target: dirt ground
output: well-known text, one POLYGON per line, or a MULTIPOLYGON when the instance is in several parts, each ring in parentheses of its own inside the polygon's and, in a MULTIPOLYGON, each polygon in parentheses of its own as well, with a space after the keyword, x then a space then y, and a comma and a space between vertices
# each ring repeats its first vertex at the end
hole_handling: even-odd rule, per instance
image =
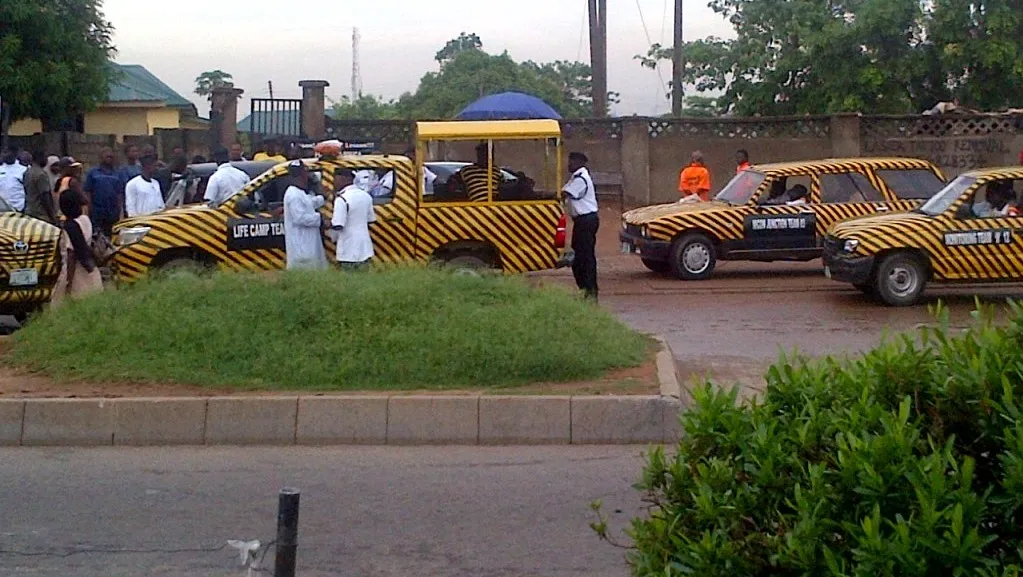
MULTIPOLYGON (((216 388, 171 384, 62 382, 56 382, 51 378, 1 364, 10 345, 9 337, 0 337, 0 399, 35 398, 104 398, 250 396, 270 396, 288 393, 280 391, 248 391, 226 388, 216 388)), ((518 387, 479 389, 395 391, 340 391, 321 393, 314 391, 301 391, 294 394, 319 396, 326 395, 430 394, 463 395, 485 394, 492 395, 600 395, 621 394, 642 395, 657 394, 659 390, 654 359, 652 354, 646 363, 636 368, 616 370, 595 381, 560 383, 539 383, 518 387)))

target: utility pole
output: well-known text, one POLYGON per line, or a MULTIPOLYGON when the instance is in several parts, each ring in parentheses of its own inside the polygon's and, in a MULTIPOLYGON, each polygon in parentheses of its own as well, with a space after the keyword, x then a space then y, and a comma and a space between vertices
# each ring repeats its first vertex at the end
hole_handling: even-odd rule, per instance
POLYGON ((684 65, 683 58, 683 0, 675 0, 674 33, 673 56, 672 97, 672 113, 674 117, 681 117, 683 108, 683 69, 684 65))
POLYGON ((272 81, 268 81, 268 85, 269 97, 272 101, 274 99, 273 92, 273 88, 272 81))
POLYGON ((590 48, 592 79, 592 91, 593 111, 595 117, 604 117, 607 113, 607 75, 606 0, 588 0, 590 41, 590 48))
POLYGON ((361 36, 358 28, 353 28, 352 47, 352 66, 351 89, 351 101, 353 104, 361 98, 362 92, 362 83, 360 57, 360 46, 361 36))

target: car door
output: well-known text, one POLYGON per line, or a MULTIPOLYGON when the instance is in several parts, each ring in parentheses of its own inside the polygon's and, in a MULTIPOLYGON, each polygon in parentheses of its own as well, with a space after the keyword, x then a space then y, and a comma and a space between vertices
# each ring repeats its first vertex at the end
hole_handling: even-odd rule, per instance
MULTIPOLYGON (((330 178, 332 191, 336 172, 340 170, 371 171, 376 175, 370 193, 373 198, 376 222, 370 225, 370 233, 373 244, 376 262, 397 263, 413 261, 415 254, 416 219, 419 193, 418 186, 421 180, 414 177, 414 167, 409 162, 378 160, 346 159, 336 167, 330 178)), ((333 258, 336 245, 333 240, 327 238, 328 256, 333 258)), ((333 196, 329 208, 329 215, 333 214, 333 196)))
POLYGON ((771 182, 761 194, 752 210, 744 216, 744 239, 741 250, 751 257, 760 256, 781 258, 789 256, 797 257, 806 251, 815 250, 816 244, 816 218, 812 206, 813 199, 817 186, 816 180, 810 172, 779 176, 774 176, 771 182), (805 187, 808 192, 805 204, 772 204, 770 200, 771 191, 790 191, 798 186, 805 187))
POLYGON ((891 211, 891 207, 878 187, 874 185, 867 171, 849 168, 820 174, 820 200, 815 206, 817 218, 817 239, 822 242, 828 229, 836 223, 858 217, 891 211))
MULTIPOLYGON (((225 205, 234 205, 228 212, 225 231, 226 237, 227 259, 224 264, 229 268, 255 270, 271 270, 284 268, 286 263, 285 236, 283 209, 283 196, 292 182, 284 167, 251 182, 244 196, 228 201, 225 205)), ((310 167, 309 188, 310 194, 323 194, 328 200, 321 212, 329 217, 330 187, 323 170, 314 165, 310 167)))
POLYGON ((940 239, 949 260, 947 277, 952 280, 1011 280, 1023 278, 1023 216, 1012 216, 988 215, 980 208, 991 203, 992 191, 999 186, 1007 186, 1018 201, 1023 185, 1023 181, 1010 179, 994 179, 978 185, 964 195, 964 199, 952 218, 946 219, 940 239))

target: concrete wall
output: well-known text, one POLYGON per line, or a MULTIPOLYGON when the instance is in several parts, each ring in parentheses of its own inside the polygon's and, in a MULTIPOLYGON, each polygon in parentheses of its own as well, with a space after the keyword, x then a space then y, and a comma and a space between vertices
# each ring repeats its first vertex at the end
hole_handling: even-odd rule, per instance
POLYGON ((43 149, 49 154, 73 156, 88 167, 97 163, 102 149, 108 147, 114 150, 118 162, 122 161, 125 144, 135 144, 141 148, 147 145, 152 145, 161 159, 170 160, 176 147, 181 147, 189 159, 197 155, 209 157, 210 151, 207 142, 207 130, 155 129, 152 136, 143 135, 139 136, 108 134, 52 133, 35 134, 30 136, 9 136, 10 144, 28 150, 43 149))
POLYGON ((946 115, 925 117, 911 116, 865 117, 861 119, 861 154, 872 156, 901 156, 925 158, 939 165, 949 177, 977 168, 1019 164, 1020 152, 1023 147, 1023 116, 972 116, 946 115))
MULTIPOLYGON (((882 156, 912 156, 930 159, 951 177, 971 168, 1017 163, 1023 143, 1023 116, 994 115, 906 116, 900 117, 848 114, 828 116, 685 119, 632 117, 609 119, 567 120, 562 123, 565 151, 579 150, 589 155, 591 171, 617 176, 621 181, 620 189, 623 205, 632 206, 677 200, 677 178, 693 150, 701 150, 712 175, 712 188, 719 191, 735 174, 734 152, 745 148, 754 163, 837 157, 882 156)), ((343 122, 328 120, 327 134, 343 140, 372 141, 383 150, 394 153, 406 147, 415 135, 408 122, 343 122)), ((537 149, 528 150, 520 144, 499 145, 498 162, 535 175, 540 169, 542 156, 537 149)), ((433 159, 472 161, 472 142, 433 147, 433 159)))

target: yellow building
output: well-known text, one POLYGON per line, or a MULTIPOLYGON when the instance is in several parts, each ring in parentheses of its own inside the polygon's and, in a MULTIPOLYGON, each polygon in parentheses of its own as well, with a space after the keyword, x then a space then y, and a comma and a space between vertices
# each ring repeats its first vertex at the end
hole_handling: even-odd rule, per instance
MULTIPOLYGON (((126 135, 134 136, 153 135, 156 128, 176 129, 180 128, 203 129, 208 127, 208 120, 199 118, 195 105, 165 84, 141 65, 126 65, 111 63, 116 71, 110 85, 108 100, 92 111, 84 113, 77 121, 79 131, 89 134, 115 134, 119 140, 126 135)), ((12 123, 8 133, 13 136, 25 136, 43 132, 42 121, 35 119, 25 119, 12 123)))

